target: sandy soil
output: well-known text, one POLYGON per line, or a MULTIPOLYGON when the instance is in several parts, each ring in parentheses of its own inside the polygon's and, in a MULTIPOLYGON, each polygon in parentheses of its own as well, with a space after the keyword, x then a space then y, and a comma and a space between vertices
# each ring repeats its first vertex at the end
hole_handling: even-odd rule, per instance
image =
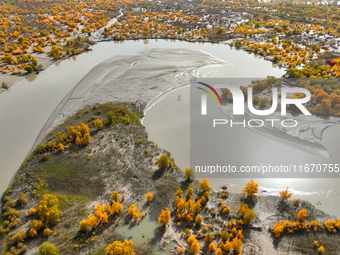
POLYGON ((196 77, 201 70, 211 65, 227 65, 229 64, 211 55, 198 51, 186 49, 152 49, 135 56, 115 56, 95 66, 75 87, 62 101, 51 116, 45 125, 36 141, 34 148, 51 128, 63 123, 66 119, 74 114, 79 110, 89 105, 108 102, 135 102, 138 107, 144 108, 149 104, 156 104, 159 97, 164 94, 174 89, 182 86, 188 84, 191 78, 196 77))

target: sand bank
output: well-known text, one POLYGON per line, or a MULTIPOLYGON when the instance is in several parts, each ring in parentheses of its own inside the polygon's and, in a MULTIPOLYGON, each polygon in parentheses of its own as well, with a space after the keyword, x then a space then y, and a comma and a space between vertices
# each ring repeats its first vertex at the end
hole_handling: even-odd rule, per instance
POLYGON ((140 107, 145 108, 150 101, 153 105, 161 95, 179 87, 189 84, 191 78, 196 77, 204 70, 206 71, 208 66, 225 65, 229 64, 207 53, 201 51, 186 49, 162 49, 155 48, 143 52, 135 56, 115 56, 97 65, 89 72, 83 78, 67 96, 62 100, 41 131, 33 147, 34 149, 40 142, 48 131, 60 124, 79 110, 87 106, 99 103, 114 102, 134 102, 140 107))

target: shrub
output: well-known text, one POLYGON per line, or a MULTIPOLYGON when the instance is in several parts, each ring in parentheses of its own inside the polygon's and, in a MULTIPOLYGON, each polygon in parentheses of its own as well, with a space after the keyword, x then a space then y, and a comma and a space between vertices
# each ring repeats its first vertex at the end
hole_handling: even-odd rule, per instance
POLYGON ((39 255, 58 255, 59 253, 59 249, 55 247, 55 245, 51 243, 45 242, 39 247, 39 255))
POLYGON ((114 122, 114 115, 112 111, 109 111, 107 115, 107 121, 110 125, 111 124, 114 122))
POLYGON ((22 229, 23 230, 20 230, 17 234, 13 236, 11 240, 12 240, 13 243, 23 242, 26 237, 26 230, 22 229))
POLYGON ((203 219, 203 217, 198 214, 195 219, 195 223, 200 224, 202 223, 203 219))
POLYGON ((21 205, 26 205, 27 203, 27 197, 24 193, 20 193, 19 195, 19 199, 18 200, 21 205))
POLYGON ((33 67, 29 65, 26 65, 24 68, 24 70, 28 72, 29 73, 33 72, 33 67))
POLYGON ((183 173, 183 178, 187 180, 188 181, 190 181, 194 176, 194 172, 192 168, 186 168, 184 175, 183 173))
POLYGON ((170 163, 170 161, 167 155, 163 154, 157 161, 157 164, 160 169, 164 169, 168 167, 170 163))
POLYGON ((2 87, 5 89, 8 89, 9 87, 8 83, 7 83, 3 81, 2 83, 2 87))
POLYGON ((103 122, 100 120, 97 119, 93 121, 93 125, 97 128, 99 129, 103 126, 103 122))
POLYGON ((225 32, 225 31, 221 26, 217 28, 217 34, 224 34, 225 32))
POLYGON ((79 229, 81 232, 85 232, 88 231, 89 225, 87 221, 86 220, 82 220, 81 222, 80 220, 79 229))
POLYGON ((50 228, 46 228, 45 230, 44 228, 43 235, 43 236, 47 237, 51 236, 53 232, 50 228))
POLYGON ((36 215, 37 211, 37 209, 33 208, 31 208, 29 212, 30 215, 32 216, 36 215))

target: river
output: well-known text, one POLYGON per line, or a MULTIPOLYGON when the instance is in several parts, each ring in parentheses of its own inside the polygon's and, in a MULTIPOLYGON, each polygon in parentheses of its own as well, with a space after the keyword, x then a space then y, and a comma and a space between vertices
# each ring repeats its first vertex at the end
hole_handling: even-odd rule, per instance
MULTIPOLYGON (((54 110, 69 91, 97 64, 115 55, 135 55, 144 50, 155 47, 160 48, 186 48, 202 50, 230 63, 227 67, 221 67, 214 69, 213 76, 218 77, 264 77, 268 75, 281 76, 285 70, 276 67, 270 62, 240 50, 235 50, 224 44, 192 43, 182 41, 162 40, 140 40, 140 41, 110 42, 104 42, 94 45, 92 51, 57 62, 36 76, 32 76, 12 86, 9 91, 0 94, 0 118, 1 122, 0 129, 0 172, 2 177, 0 181, 0 193, 5 190, 19 167, 30 151, 40 131, 54 110)), ((165 149, 169 150, 181 168, 188 167, 189 151, 189 128, 188 119, 189 109, 185 99, 190 97, 187 87, 171 94, 150 110, 145 117, 144 123, 149 134, 149 138, 165 149), (175 100, 179 92, 184 100, 175 100)), ((320 180, 263 179, 257 180, 260 184, 262 190, 266 189, 268 193, 280 190, 288 185, 294 190, 294 197, 303 197, 315 203, 321 201, 323 209, 330 213, 338 214, 339 194, 337 186, 337 180, 320 180), (321 190, 314 190, 317 182, 321 190)), ((215 189, 222 183, 230 183, 233 191, 240 191, 246 180, 239 179, 219 180, 212 179, 211 183, 215 189)), ((331 133, 327 132, 324 137, 332 139, 331 133)))

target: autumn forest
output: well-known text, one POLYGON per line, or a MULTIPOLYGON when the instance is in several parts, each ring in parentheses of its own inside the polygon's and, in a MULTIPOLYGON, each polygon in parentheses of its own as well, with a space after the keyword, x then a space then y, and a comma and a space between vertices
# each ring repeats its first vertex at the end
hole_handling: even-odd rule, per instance
MULTIPOLYGON (((340 219, 327 215, 308 202, 295 198, 288 186, 273 196, 261 196, 259 189, 260 184, 250 178, 238 193, 229 192, 227 185, 213 191, 208 179, 196 179, 193 169, 187 168, 183 171, 177 166, 173 157, 148 139, 148 135, 140 120, 144 116, 143 108, 134 103, 109 103, 93 105, 81 110, 51 131, 23 163, 10 186, 3 195, 0 219, 0 254, 7 255, 31 254, 48 255, 74 255, 78 254, 99 255, 168 254, 276 254, 340 254, 340 219), (141 229, 149 234, 138 235, 141 229)), ((314 116, 339 118, 340 114, 340 46, 340 6, 336 2, 298 1, 282 0, 263 2, 255 0, 178 0, 174 1, 118 0, 16 0, 12 1, 0 1, 0 93, 10 89, 15 82, 12 78, 26 78, 33 74, 37 75, 53 63, 91 50, 92 45, 104 41, 167 39, 201 43, 227 44, 230 48, 248 53, 272 62, 275 67, 284 69, 285 75, 279 79, 269 75, 266 79, 253 81, 250 85, 254 90, 253 103, 259 109, 270 108, 272 90, 284 84, 308 89, 312 96, 306 107, 314 116)), ((223 103, 232 103, 230 90, 221 90, 223 103)), ((292 115, 300 114, 296 108, 287 107, 292 115)), ((304 94, 295 92, 290 98, 303 98, 304 94)), ((247 101, 246 87, 241 87, 247 101)))

